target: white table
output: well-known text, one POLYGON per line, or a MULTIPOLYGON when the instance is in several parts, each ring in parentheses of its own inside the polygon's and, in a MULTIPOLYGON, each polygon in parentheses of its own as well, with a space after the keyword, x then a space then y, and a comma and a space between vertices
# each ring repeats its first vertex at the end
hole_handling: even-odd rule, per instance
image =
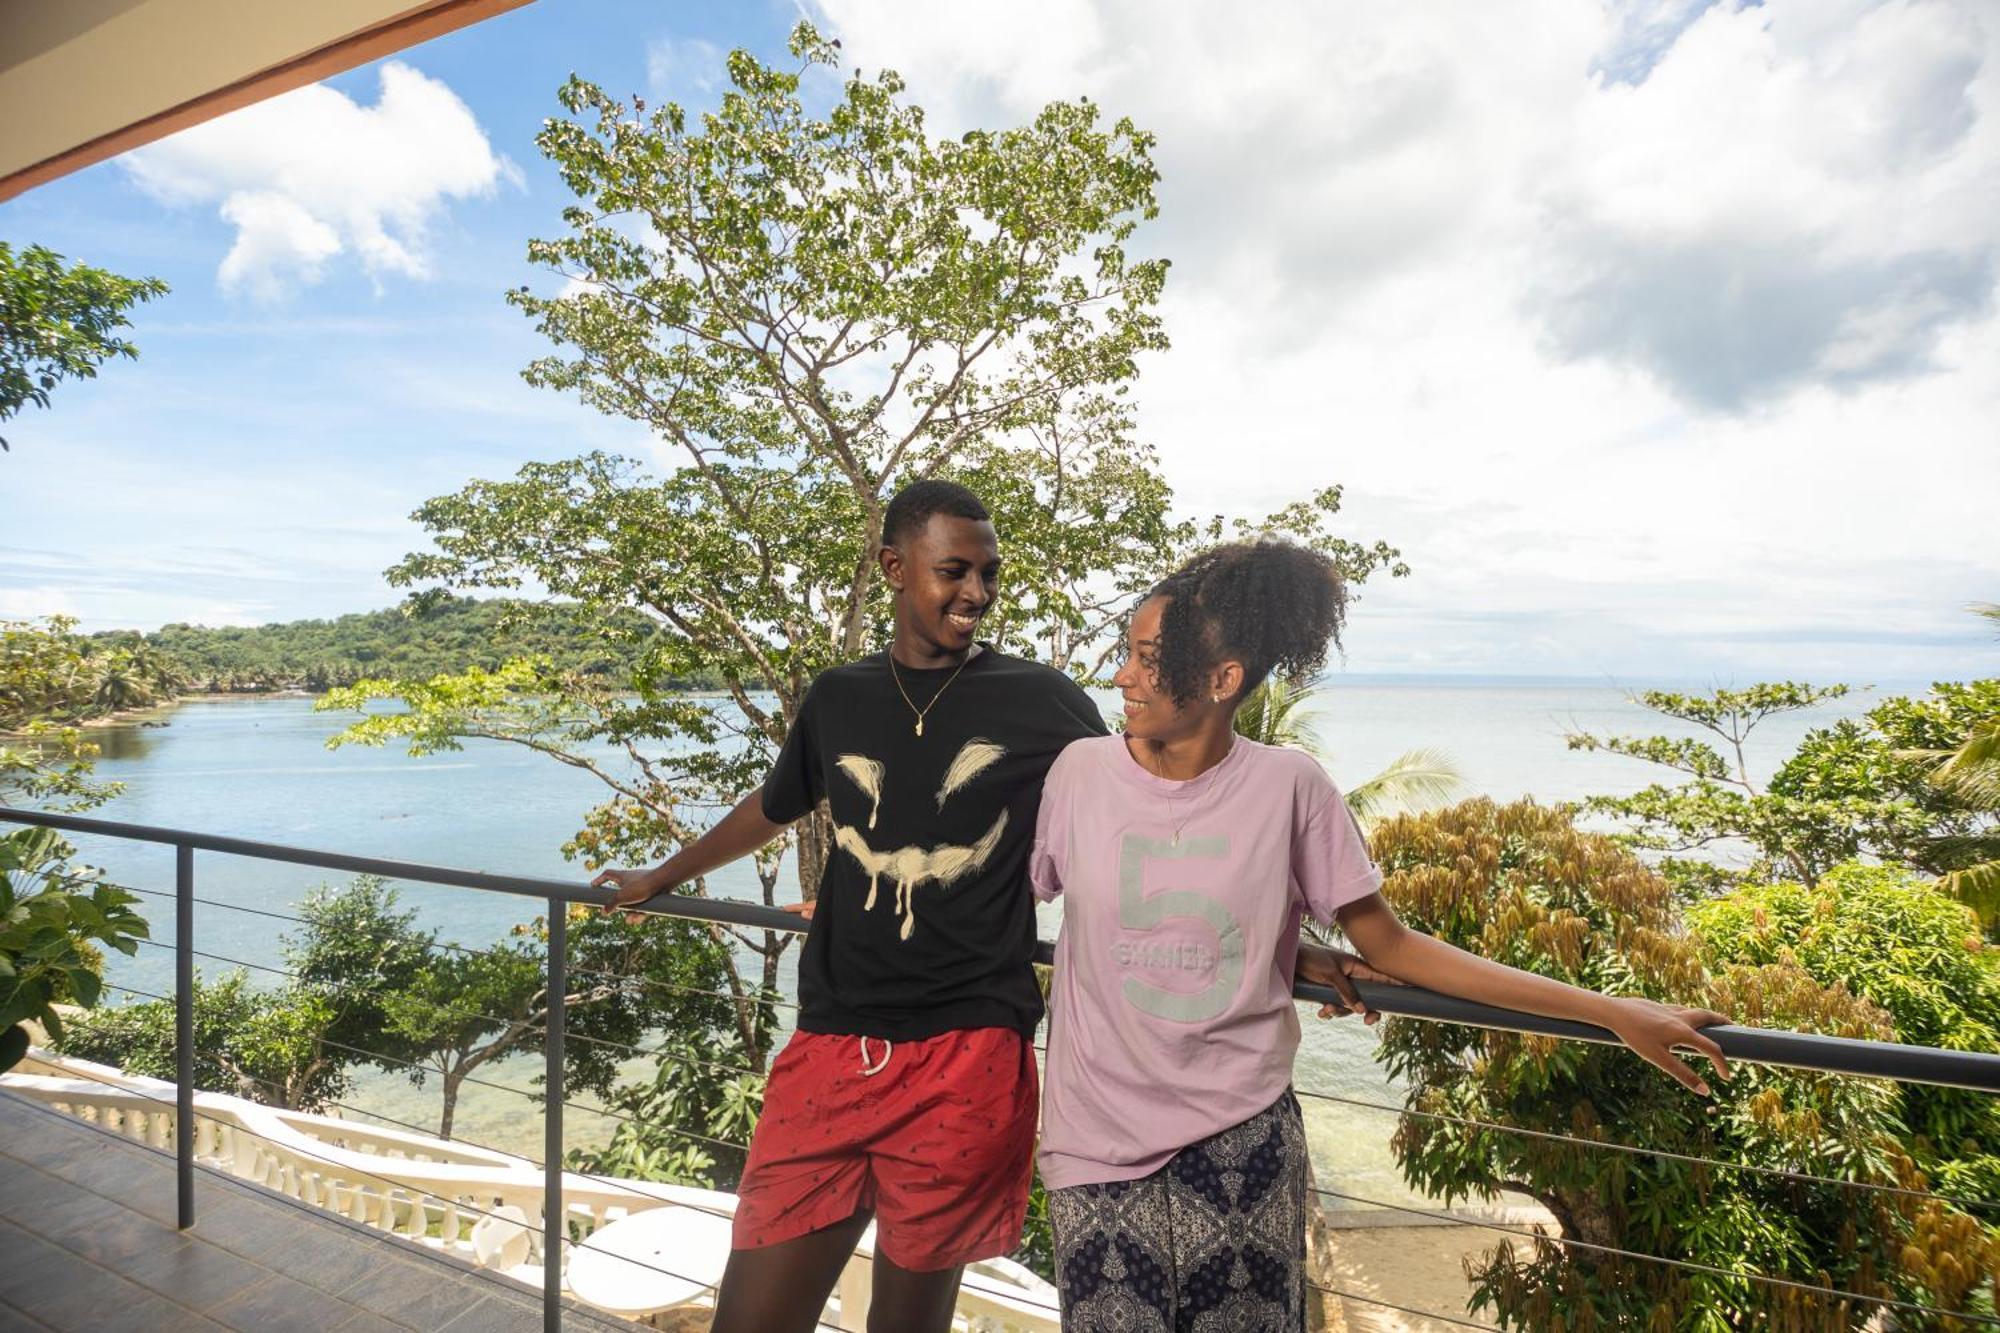
POLYGON ((721 1279, 731 1248, 731 1218, 695 1209, 672 1204, 639 1212, 598 1229, 573 1251, 566 1274, 570 1291, 585 1304, 619 1315, 642 1316, 683 1304, 713 1290, 721 1279))

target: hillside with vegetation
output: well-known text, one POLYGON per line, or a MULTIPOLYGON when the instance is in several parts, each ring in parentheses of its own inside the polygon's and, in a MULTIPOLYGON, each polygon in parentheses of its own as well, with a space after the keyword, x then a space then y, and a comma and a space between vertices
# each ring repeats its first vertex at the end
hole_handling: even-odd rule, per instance
MULTIPOLYGON (((92 654, 142 651, 171 665, 181 680, 177 693, 250 693, 292 688, 317 692, 369 678, 423 679, 476 667, 492 669, 515 657, 546 658, 559 667, 601 676, 624 672, 638 654, 651 627, 636 615, 614 625, 566 606, 549 607, 504 599, 446 597, 404 607, 253 627, 206 627, 172 623, 151 634, 112 633, 89 636, 92 654)), ((694 675, 675 682, 677 688, 713 688, 721 681, 694 675)))

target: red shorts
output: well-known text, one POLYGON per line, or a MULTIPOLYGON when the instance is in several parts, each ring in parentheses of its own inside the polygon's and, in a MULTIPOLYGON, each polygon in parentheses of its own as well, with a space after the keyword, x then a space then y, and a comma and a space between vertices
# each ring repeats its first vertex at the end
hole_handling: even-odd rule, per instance
POLYGON ((1038 1080, 1030 1044, 1013 1030, 986 1027, 909 1042, 798 1032, 774 1061, 741 1184, 733 1231, 734 1248, 753 1249, 779 1244, 872 1210, 877 1221, 877 1251, 907 1271, 936 1271, 1009 1253, 1017 1246, 1025 1217, 1037 1120, 1038 1080))

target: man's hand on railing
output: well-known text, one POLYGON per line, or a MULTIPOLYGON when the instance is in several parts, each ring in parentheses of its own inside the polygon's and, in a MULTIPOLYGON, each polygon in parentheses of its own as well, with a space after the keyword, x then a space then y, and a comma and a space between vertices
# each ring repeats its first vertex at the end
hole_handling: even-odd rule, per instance
POLYGON ((813 918, 816 907, 816 901, 785 904, 780 905, 784 911, 799 916, 809 923, 813 918))
MULTIPOLYGON (((1297 965, 1298 979, 1332 988, 1341 996, 1348 1012, 1361 1013, 1365 1024, 1372 1026, 1380 1020, 1380 1014, 1366 1006, 1352 983, 1356 980, 1394 984, 1404 984, 1371 967, 1360 957, 1344 950, 1302 942, 1297 965)), ((1317 1015, 1322 1019, 1329 1019, 1341 1013, 1339 1006, 1329 1003, 1322 1006, 1317 1015)))
MULTIPOLYGON (((617 886, 614 899, 599 910, 608 913, 643 904, 668 887, 658 875, 657 869, 614 869, 603 871, 592 880, 592 887, 601 887, 608 884, 617 886)), ((637 924, 645 919, 645 914, 627 910, 624 915, 628 923, 637 924)))
POLYGON ((1675 1048, 1691 1050, 1709 1059, 1719 1077, 1726 1081, 1730 1076, 1727 1060, 1718 1043, 1698 1030, 1703 1027, 1731 1022, 1727 1016, 1711 1010, 1671 1006, 1640 998, 1614 999, 1606 1024, 1631 1050, 1701 1096, 1709 1096, 1709 1087, 1693 1067, 1674 1053, 1675 1048))

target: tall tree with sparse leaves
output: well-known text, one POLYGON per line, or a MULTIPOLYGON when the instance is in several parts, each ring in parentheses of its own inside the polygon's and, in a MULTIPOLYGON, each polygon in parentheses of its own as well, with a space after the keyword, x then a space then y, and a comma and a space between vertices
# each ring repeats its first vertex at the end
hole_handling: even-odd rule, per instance
MULTIPOLYGON (((563 235, 530 242, 529 257, 565 281, 556 296, 524 288, 508 296, 559 349, 526 369, 526 379, 641 425, 678 464, 665 474, 604 454, 529 465, 508 481, 477 481, 416 511, 435 545, 388 572, 399 587, 538 591, 596 613, 608 658, 635 664, 614 676, 531 660, 425 681, 368 680, 329 696, 325 706, 358 708, 386 696, 408 707, 363 718, 335 743, 407 740, 420 751, 481 737, 525 746, 598 777, 611 794, 566 850, 591 864, 651 862, 699 834, 715 810, 760 782, 817 671, 870 649, 888 615, 877 563, 887 498, 908 480, 949 474, 988 497, 1009 566, 987 633, 1001 645, 1089 675, 1126 602, 1193 545, 1233 529, 1176 518, 1154 454, 1135 438, 1128 393, 1144 356, 1167 346, 1156 308, 1168 265, 1127 253, 1135 228, 1156 210, 1151 136, 1086 101, 1053 102, 1023 126, 938 139, 893 72, 848 77, 823 115, 800 95, 804 75, 837 62, 835 47, 802 23, 790 42, 798 67, 778 70, 739 50, 728 57, 729 88, 711 113, 621 100, 574 78, 537 141, 574 195, 563 235), (672 685, 699 675, 721 679, 724 699, 688 697, 672 685)), ((1405 572, 1394 549, 1337 538, 1338 487, 1326 486, 1260 524, 1330 551, 1354 584, 1380 569, 1405 572)), ((774 993, 788 935, 736 935, 760 965, 731 984, 744 997, 774 993)), ((799 891, 812 898, 829 837, 817 816, 797 830, 799 891)), ((777 901, 780 847, 756 861, 764 901, 777 901)))

